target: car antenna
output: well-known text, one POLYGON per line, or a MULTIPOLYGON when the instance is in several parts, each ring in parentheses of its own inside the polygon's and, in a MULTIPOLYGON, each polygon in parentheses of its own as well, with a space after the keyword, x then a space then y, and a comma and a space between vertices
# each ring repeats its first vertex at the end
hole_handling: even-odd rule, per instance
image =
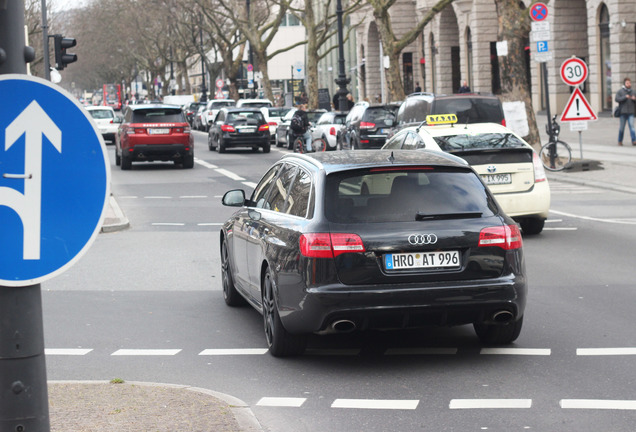
POLYGON ((395 158, 394 157, 393 151, 392 150, 391 154, 388 159, 389 162, 394 163, 395 158))
POLYGON ((424 120, 417 126, 416 131, 416 133, 419 133, 420 128, 428 123, 426 122, 428 121, 424 120))

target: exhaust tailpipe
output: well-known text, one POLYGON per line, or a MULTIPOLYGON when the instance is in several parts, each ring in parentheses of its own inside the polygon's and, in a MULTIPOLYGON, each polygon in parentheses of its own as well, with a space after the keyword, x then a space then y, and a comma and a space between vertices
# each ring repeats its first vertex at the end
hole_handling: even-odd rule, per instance
POLYGON ((353 332, 356 328, 356 323, 350 320, 339 320, 334 322, 333 322, 331 326, 334 331, 342 333, 353 332))
POLYGON ((502 310, 495 312, 492 316, 492 320, 497 323, 502 323, 502 324, 511 322, 513 320, 514 316, 510 311, 506 310, 502 310))

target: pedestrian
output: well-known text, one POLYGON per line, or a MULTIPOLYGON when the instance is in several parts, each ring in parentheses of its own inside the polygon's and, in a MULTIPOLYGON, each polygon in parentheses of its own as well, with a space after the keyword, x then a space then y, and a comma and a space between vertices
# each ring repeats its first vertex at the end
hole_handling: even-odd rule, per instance
POLYGON ((347 100, 347 104, 348 110, 351 110, 355 104, 353 97, 351 93, 348 93, 346 96, 347 100))
POLYGON ((299 126, 292 130, 296 136, 302 136, 305 141, 306 149, 307 153, 312 151, 312 137, 309 128, 310 124, 306 112, 306 108, 307 108, 305 104, 300 104, 295 112, 291 121, 290 126, 297 124, 294 118, 298 119, 299 126))
POLYGON ((466 80, 463 80, 462 85, 458 90, 458 93, 470 93, 471 91, 471 90, 466 80))
POLYGON ((625 78, 621 89, 619 89, 614 100, 619 103, 618 110, 620 121, 618 139, 618 145, 623 146, 622 140, 623 142, 625 123, 627 122, 631 135, 632 145, 636 146, 636 133, 634 127, 634 115, 636 111, 636 96, 631 87, 631 81, 629 78, 625 78))
POLYGON ((418 93, 423 91, 422 90, 422 89, 419 83, 420 82, 416 82, 416 86, 414 92, 418 93))

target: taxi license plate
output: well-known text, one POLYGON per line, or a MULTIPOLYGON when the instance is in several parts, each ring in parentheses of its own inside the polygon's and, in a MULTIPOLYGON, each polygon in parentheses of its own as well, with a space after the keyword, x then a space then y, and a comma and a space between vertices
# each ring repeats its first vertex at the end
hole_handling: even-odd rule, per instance
POLYGON ((442 268, 458 268, 460 265, 460 260, 459 251, 439 251, 435 252, 400 253, 392 254, 384 254, 385 269, 390 270, 415 269, 442 268))
POLYGON ((168 128, 152 128, 148 129, 148 131, 149 134, 168 134, 170 133, 170 129, 168 128))
POLYGON ((508 184, 512 183, 512 176, 509 172, 504 174, 489 174, 481 176, 483 180, 487 185, 491 185, 508 184))

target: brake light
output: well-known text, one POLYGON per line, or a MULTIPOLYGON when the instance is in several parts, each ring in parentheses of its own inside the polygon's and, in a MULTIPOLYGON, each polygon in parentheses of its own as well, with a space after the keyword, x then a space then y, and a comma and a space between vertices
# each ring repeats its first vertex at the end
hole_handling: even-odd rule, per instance
POLYGON ((264 124, 259 126, 258 131, 268 131, 269 129, 269 124, 264 124))
POLYGON ((332 258, 344 253, 360 252, 364 252, 365 248, 361 239, 357 234, 339 233, 309 233, 301 235, 300 240, 300 250, 302 255, 311 258, 332 258))
POLYGON ((505 225, 503 226, 492 227, 481 229, 478 246, 481 247, 500 247, 506 250, 518 249, 522 247, 522 238, 518 225, 505 225))
POLYGON ((236 131, 234 127, 230 125, 222 125, 221 128, 222 131, 225 132, 234 132, 236 131))
POLYGON ((547 179, 545 170, 539 156, 536 151, 535 153, 533 150, 533 163, 534 169, 535 183, 546 181, 547 179))
POLYGON ((367 122, 361 122, 360 125, 360 129, 372 129, 376 127, 375 123, 367 122))
POLYGON ((278 123, 277 125, 277 122, 273 121, 271 121, 268 123, 270 127, 277 127, 278 123))
POLYGON ((505 127, 506 126, 506 122, 505 118, 503 119, 502 120, 501 124, 505 127))
POLYGON ((331 127, 329 133, 330 135, 335 136, 337 135, 335 127, 331 127))

